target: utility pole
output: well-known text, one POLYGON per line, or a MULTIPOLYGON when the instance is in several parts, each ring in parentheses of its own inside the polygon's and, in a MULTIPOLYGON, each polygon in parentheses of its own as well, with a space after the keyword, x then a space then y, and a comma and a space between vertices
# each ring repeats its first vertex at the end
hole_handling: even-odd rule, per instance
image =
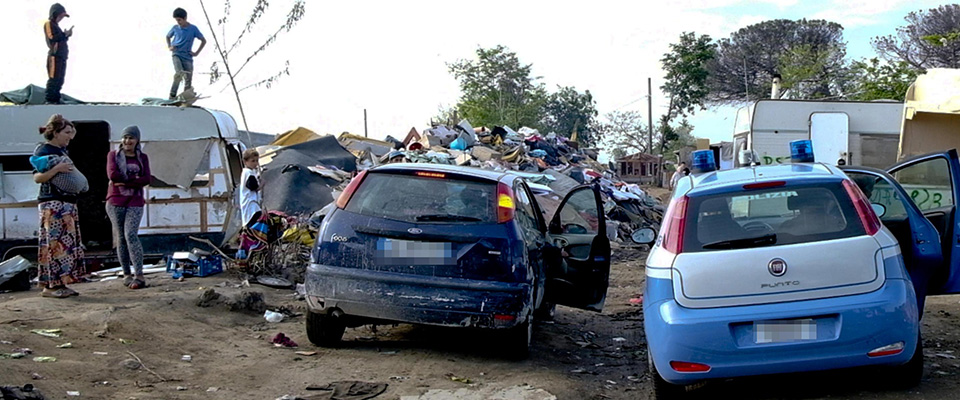
POLYGON ((652 140, 653 133, 652 112, 652 78, 648 78, 648 140, 647 153, 652 154, 653 149, 652 140))
MULTIPOLYGON (((653 134, 652 102, 652 78, 648 77, 648 148, 647 153, 652 154, 653 150, 652 140, 653 134)), ((658 167, 655 181, 658 187, 662 187, 663 182, 662 181, 663 173, 662 169, 663 165, 663 158, 661 154, 658 160, 658 167)))
POLYGON ((366 139, 368 137, 367 120, 367 109, 364 109, 364 135, 366 139))

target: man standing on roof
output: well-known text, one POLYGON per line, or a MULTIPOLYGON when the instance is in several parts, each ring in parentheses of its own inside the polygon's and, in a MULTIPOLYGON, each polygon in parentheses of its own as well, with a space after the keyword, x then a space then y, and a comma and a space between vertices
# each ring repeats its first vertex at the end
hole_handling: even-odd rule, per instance
POLYGON ((205 38, 196 26, 187 22, 187 12, 181 8, 176 8, 173 13, 176 24, 170 30, 166 36, 167 45, 169 49, 173 54, 172 58, 175 71, 173 83, 170 93, 170 99, 172 100, 176 98, 181 80, 184 80, 184 91, 192 90, 193 57, 199 55, 206 44, 205 38), (193 44, 195 39, 199 39, 202 42, 196 52, 192 51, 193 44))
POLYGON ((60 3, 56 3, 51 6, 49 13, 49 18, 44 25, 44 31, 48 52, 46 64, 48 79, 46 86, 45 101, 49 104, 61 104, 61 91, 64 81, 67 60, 69 51, 67 41, 72 35, 72 27, 65 31, 60 28, 59 24, 65 17, 69 17, 64 7, 60 3))

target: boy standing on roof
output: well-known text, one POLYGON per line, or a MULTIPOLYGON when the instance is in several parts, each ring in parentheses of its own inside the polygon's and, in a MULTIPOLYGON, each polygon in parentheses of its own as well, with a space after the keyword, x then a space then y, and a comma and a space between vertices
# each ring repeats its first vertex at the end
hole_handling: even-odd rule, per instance
POLYGON ((181 80, 184 80, 184 91, 192 90, 193 57, 199 55, 206 43, 205 38, 196 26, 187 22, 187 12, 181 8, 176 8, 173 13, 176 24, 170 30, 166 36, 167 45, 169 49, 173 54, 172 58, 175 71, 173 83, 170 93, 170 99, 172 100, 176 98, 181 80), (192 51, 193 44, 195 39, 199 39, 202 42, 196 52, 192 51))
POLYGON ((59 27, 59 23, 64 18, 69 16, 64 7, 60 3, 56 3, 51 6, 48 20, 44 25, 44 31, 48 52, 46 66, 48 74, 45 97, 46 103, 53 104, 57 104, 61 103, 61 90, 64 83, 68 50, 67 40, 72 36, 72 27, 64 31, 59 27))

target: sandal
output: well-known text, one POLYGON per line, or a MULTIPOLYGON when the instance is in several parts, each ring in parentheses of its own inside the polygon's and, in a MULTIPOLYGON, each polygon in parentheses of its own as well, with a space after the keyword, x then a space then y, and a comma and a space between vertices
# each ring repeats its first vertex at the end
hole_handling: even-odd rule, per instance
POLYGON ((134 278, 132 282, 128 286, 128 288, 133 289, 140 289, 148 287, 144 279, 140 278, 134 278))
POLYGON ((123 285, 125 286, 129 286, 133 283, 134 277, 133 275, 124 275, 123 280, 123 285))
POLYGON ((41 297, 60 298, 66 298, 71 296, 71 294, 62 288, 54 290, 49 289, 45 289, 40 293, 41 297))
POLYGON ((79 296, 80 294, 76 291, 70 288, 64 286, 61 289, 68 293, 71 296, 79 296))

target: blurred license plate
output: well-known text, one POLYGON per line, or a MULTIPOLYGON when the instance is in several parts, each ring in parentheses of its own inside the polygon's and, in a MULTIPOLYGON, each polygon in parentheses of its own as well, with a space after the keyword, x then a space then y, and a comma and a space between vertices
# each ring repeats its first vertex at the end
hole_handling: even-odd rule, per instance
POLYGON ((767 343, 776 343, 815 340, 817 339, 817 325, 815 320, 811 319, 802 319, 798 320, 755 322, 756 343, 760 344, 767 343))
POLYGON ((399 240, 382 238, 378 240, 375 258, 378 264, 393 265, 456 265, 457 262, 452 243, 444 242, 423 242, 399 240))

